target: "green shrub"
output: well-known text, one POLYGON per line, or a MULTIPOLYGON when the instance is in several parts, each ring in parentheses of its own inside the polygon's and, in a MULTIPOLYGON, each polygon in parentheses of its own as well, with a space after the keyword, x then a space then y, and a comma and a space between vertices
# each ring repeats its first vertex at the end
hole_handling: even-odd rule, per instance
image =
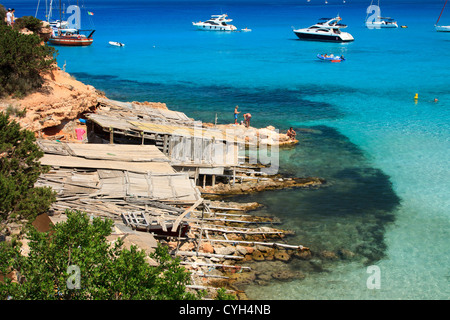
POLYGON ((20 125, 14 120, 10 121, 8 114, 0 113, 0 217, 0 221, 10 218, 16 219, 26 219, 33 220, 38 215, 48 210, 52 202, 55 202, 55 193, 49 188, 36 188, 34 186, 40 174, 48 171, 48 168, 41 165, 39 160, 44 154, 35 143, 35 137, 33 132, 21 129, 20 125))
POLYGON ((25 35, 20 33, 12 28, 5 25, 0 25, 0 97, 13 94, 20 96, 25 95, 40 88, 43 83, 42 74, 50 70, 55 67, 55 62, 56 50, 52 47, 45 45, 41 45, 41 39, 36 35, 25 35))
POLYGON ((25 28, 37 34, 40 30, 42 25, 42 21, 32 16, 24 16, 15 20, 14 24, 14 28, 18 30, 25 28))
POLYGON ((6 25, 6 20, 5 22, 6 16, 7 11, 6 10, 2 4, 0 4, 0 25, 6 25))
POLYGON ((180 264, 178 259, 172 259, 166 248, 159 245, 150 256, 159 266, 150 266, 146 260, 148 255, 134 245, 129 249, 123 248, 123 241, 120 239, 110 244, 107 238, 111 233, 113 220, 97 218, 91 219, 86 213, 67 211, 67 221, 56 224, 50 232, 39 232, 32 228, 28 234, 30 253, 26 256, 20 255, 18 248, 0 242, 0 274, 6 274, 13 269, 19 271, 23 281, 14 283, 7 279, 4 283, 0 282, 0 299, 53 300, 173 300, 196 299, 200 296, 186 292, 186 285, 190 283, 190 276, 180 264))

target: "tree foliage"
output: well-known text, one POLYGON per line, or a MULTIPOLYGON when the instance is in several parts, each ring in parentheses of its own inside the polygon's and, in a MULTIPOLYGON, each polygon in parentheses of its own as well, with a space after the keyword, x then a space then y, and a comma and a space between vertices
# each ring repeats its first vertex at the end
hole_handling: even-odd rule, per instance
POLYGON ((41 44, 41 39, 36 34, 27 35, 19 33, 18 31, 8 26, 0 24, 0 97, 7 95, 14 94, 17 96, 22 96, 34 91, 41 87, 43 83, 42 74, 54 68, 56 51, 53 47, 41 44))
POLYGON ((8 114, 0 113, 0 217, 0 221, 9 218, 24 218, 32 220, 41 213, 46 212, 55 200, 55 194, 49 187, 33 187, 40 174, 47 171, 49 169, 41 165, 39 160, 44 154, 35 143, 35 137, 32 131, 22 129, 16 121, 10 119, 8 114))
POLYGON ((7 11, 6 10, 2 4, 0 4, 0 25, 6 25, 6 15, 7 11))
POLYGON ((31 228, 28 234, 30 253, 26 256, 20 255, 18 248, 0 244, 0 273, 4 274, 13 269, 19 271, 22 281, 16 282, 7 279, 4 283, 0 283, 0 299, 78 300, 129 300, 134 299, 157 300, 169 300, 197 299, 197 295, 186 292, 186 285, 190 280, 190 276, 180 264, 178 259, 171 259, 167 248, 159 245, 150 257, 159 263, 157 267, 151 266, 147 263, 148 256, 141 250, 134 246, 129 249, 123 248, 123 241, 119 239, 112 244, 106 238, 111 235, 112 220, 97 218, 91 218, 85 213, 77 211, 67 211, 67 221, 55 225, 51 231, 43 233, 31 228), (75 266, 79 273, 70 271, 68 266, 75 266), (72 281, 77 279, 76 274, 80 282, 72 281))
POLYGON ((14 29, 19 30, 26 28, 27 29, 35 33, 39 32, 42 26, 42 21, 32 16, 24 16, 15 20, 14 25, 14 29))

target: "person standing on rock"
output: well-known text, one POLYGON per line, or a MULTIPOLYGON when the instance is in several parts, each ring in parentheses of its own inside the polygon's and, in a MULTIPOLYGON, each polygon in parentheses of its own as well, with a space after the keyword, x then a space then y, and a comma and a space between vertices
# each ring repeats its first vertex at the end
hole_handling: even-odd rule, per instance
POLYGON ((250 113, 248 113, 244 114, 244 116, 245 125, 248 129, 250 127, 250 123, 251 115, 250 113))
POLYGON ((238 119, 238 115, 240 112, 238 110, 238 106, 239 108, 238 104, 235 108, 234 113, 235 124, 238 124, 238 120, 236 119, 238 119))
POLYGON ((11 26, 12 16, 11 9, 8 9, 6 16, 6 22, 8 26, 11 26))

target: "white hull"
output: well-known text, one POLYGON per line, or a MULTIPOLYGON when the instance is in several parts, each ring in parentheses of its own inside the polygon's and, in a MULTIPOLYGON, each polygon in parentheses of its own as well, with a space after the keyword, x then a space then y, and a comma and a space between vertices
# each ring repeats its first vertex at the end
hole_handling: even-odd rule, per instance
POLYGON ((389 28, 398 28, 398 24, 396 22, 392 23, 385 23, 384 21, 382 22, 366 22, 366 27, 372 29, 389 28))
POLYGON ((313 25, 308 28, 297 29, 293 31, 299 39, 304 40, 320 41, 339 42, 349 42, 354 41, 353 36, 349 33, 340 31, 342 28, 346 28, 348 26, 338 23, 342 20, 339 16, 331 19, 329 18, 323 18, 317 23, 313 25))
POLYGON ((293 31, 298 37, 299 39, 306 40, 326 41, 335 42, 349 42, 354 41, 353 36, 349 33, 345 32, 341 32, 337 34, 331 31, 327 32, 323 32, 312 29, 307 28, 294 30, 293 31))
POLYGON ((193 25, 197 27, 198 30, 213 31, 234 31, 238 29, 233 25, 222 26, 218 25, 216 25, 218 26, 205 24, 201 22, 193 23, 193 25))
POLYGON ((121 47, 125 46, 125 44, 117 42, 110 41, 109 44, 115 46, 121 47))
POLYGON ((436 31, 441 32, 450 32, 450 26, 435 26, 436 30, 436 31))
POLYGON ((226 14, 222 14, 220 15, 212 15, 210 19, 206 21, 192 22, 193 25, 197 27, 198 30, 211 31, 234 31, 238 29, 233 25, 228 23, 232 21, 232 19, 228 19, 226 14))

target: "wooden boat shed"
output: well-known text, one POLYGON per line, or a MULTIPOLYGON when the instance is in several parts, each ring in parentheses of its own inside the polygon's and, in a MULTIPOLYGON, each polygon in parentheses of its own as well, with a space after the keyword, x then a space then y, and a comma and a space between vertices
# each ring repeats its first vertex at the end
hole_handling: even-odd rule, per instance
POLYGON ((122 102, 106 99, 99 99, 98 107, 96 113, 86 114, 88 141, 107 144, 116 144, 151 145, 155 146, 170 159, 171 165, 179 171, 188 172, 190 177, 194 179, 196 184, 203 179, 204 186, 208 175, 212 178, 207 179, 214 185, 216 176, 234 177, 236 168, 240 165, 240 158, 239 153, 245 146, 245 141, 243 137, 239 136, 232 130, 228 131, 220 129, 201 126, 201 123, 187 117, 184 113, 170 110, 133 103, 122 102))

